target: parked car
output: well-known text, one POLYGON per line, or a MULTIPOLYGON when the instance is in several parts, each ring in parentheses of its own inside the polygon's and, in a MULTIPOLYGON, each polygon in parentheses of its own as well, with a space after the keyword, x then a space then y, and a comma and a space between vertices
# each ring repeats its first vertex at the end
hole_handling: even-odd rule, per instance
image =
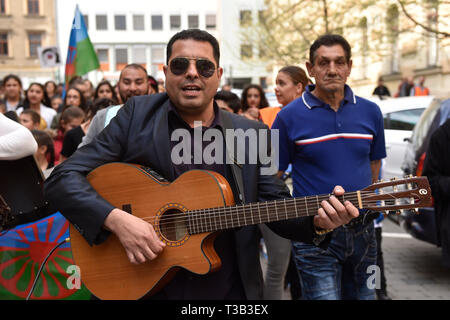
MULTIPOLYGON (((414 128, 412 135, 408 142, 402 167, 404 174, 407 175, 421 176, 426 155, 430 139, 435 130, 447 120, 450 116, 450 99, 432 105, 424 112, 414 128)), ((400 216, 400 223, 406 231, 415 238, 440 246, 440 240, 437 236, 434 207, 428 208, 419 208, 419 215, 410 210, 403 210, 400 216)))
POLYGON ((438 104, 438 100, 431 96, 426 96, 422 97, 413 97, 389 98, 381 100, 377 97, 368 98, 373 102, 377 103, 380 108, 384 118, 385 140, 387 157, 384 159, 382 169, 382 179, 390 179, 394 177, 403 177, 403 172, 401 166, 405 153, 407 144, 407 140, 411 137, 414 126, 417 122, 424 111, 434 104, 438 104))

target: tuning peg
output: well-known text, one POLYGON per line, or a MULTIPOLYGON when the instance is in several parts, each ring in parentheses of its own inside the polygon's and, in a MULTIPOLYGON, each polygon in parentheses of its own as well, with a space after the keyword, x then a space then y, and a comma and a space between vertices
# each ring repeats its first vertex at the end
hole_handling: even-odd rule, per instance
POLYGON ((396 181, 397 179, 398 178, 394 177, 389 180, 393 181, 396 181))

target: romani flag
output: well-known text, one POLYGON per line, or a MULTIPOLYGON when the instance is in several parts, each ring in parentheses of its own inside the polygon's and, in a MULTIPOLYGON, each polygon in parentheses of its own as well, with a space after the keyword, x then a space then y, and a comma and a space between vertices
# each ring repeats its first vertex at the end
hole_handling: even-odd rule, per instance
POLYGON ((77 5, 71 31, 65 71, 65 78, 66 86, 71 79, 75 76, 82 76, 93 70, 98 69, 100 66, 96 53, 90 40, 88 34, 84 19, 77 5))

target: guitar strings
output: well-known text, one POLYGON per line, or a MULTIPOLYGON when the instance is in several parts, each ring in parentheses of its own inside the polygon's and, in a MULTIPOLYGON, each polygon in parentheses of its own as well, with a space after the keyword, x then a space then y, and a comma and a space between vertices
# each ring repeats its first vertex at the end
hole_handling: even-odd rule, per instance
MULTIPOLYGON (((279 207, 281 203, 273 204, 273 203, 265 206, 266 208, 259 206, 259 211, 255 212, 258 208, 254 207, 252 209, 250 205, 241 206, 243 205, 231 207, 206 208, 204 209, 186 212, 181 212, 162 219, 161 224, 165 224, 176 223, 177 220, 180 221, 190 220, 190 222, 197 222, 196 225, 204 225, 202 219, 221 217, 227 218, 231 216, 232 220, 225 220, 224 222, 227 226, 228 224, 234 225, 237 220, 240 225, 240 221, 243 220, 245 224, 250 224, 247 220, 253 220, 253 224, 258 224, 254 222, 254 218, 261 220, 266 223, 266 217, 270 216, 274 219, 277 214, 277 212, 268 213, 267 210, 279 207), (261 213, 261 209, 266 210, 266 213, 261 213)), ((297 205, 292 206, 292 200, 290 201, 286 201, 286 210, 278 214, 278 220, 293 218, 299 216, 312 215, 316 215, 316 207, 313 214, 309 214, 309 210, 305 209, 306 210, 295 210, 297 205), (284 212, 285 211, 294 212, 294 215, 284 212)), ((160 217, 144 217, 143 219, 152 223, 160 217)), ((375 206, 379 200, 377 200, 372 203, 366 202, 365 207, 375 206)), ((354 199, 347 197, 348 200, 353 201, 354 199)), ((268 217, 267 222, 274 220, 269 218, 268 217)))
MULTIPOLYGON (((260 209, 272 209, 286 204, 286 212, 278 214, 277 220, 281 220, 300 217, 305 215, 316 215, 316 211, 312 214, 306 209, 299 210, 295 211, 296 206, 294 201, 308 201, 308 199, 302 198, 295 199, 290 199, 285 201, 281 200, 260 203, 252 207, 251 204, 225 207, 209 208, 177 213, 165 218, 160 222, 160 226, 173 225, 176 221, 185 222, 194 222, 190 229, 198 229, 203 231, 206 227, 208 230, 212 228, 212 219, 223 217, 224 221, 215 221, 214 225, 220 224, 222 229, 233 228, 236 223, 240 226, 242 220, 245 224, 250 224, 248 220, 252 220, 253 224, 268 222, 272 221, 270 217, 275 218, 276 212, 261 214, 260 209), (266 204, 265 208, 261 208, 261 204, 266 204), (254 223, 255 217, 259 222, 254 223), (222 228, 224 223, 227 228, 222 228), (257 214, 254 210, 259 209, 257 214), (209 218, 210 222, 205 220, 209 218), (288 212, 293 211, 293 213, 288 212)), ((144 221, 154 222, 160 217, 143 217, 144 221)), ((380 200, 365 203, 365 207, 375 206, 380 200)), ((324 198, 317 196, 309 197, 309 200, 328 199, 329 195, 324 198)), ((350 202, 358 200, 357 195, 346 197, 350 202)), ((163 230, 168 231, 178 228, 176 227, 167 227, 163 230)), ((367 197, 361 197, 361 201, 367 199, 367 197)), ((364 192, 366 195, 372 192, 364 192)), ((378 195, 373 193, 371 195, 378 195)))
MULTIPOLYGON (((242 215, 242 218, 238 218, 237 213, 226 213, 227 217, 232 217, 231 221, 230 219, 213 223, 212 219, 220 218, 224 217, 224 214, 220 212, 215 211, 205 214, 210 218, 209 222, 205 220, 196 219, 197 224, 192 224, 187 227, 190 234, 193 234, 229 229, 242 226, 275 221, 278 221, 278 219, 260 219, 260 221, 250 223, 249 220, 252 218, 248 215, 245 215, 245 211, 242 215), (244 224, 240 223, 244 220, 244 224)), ((173 227, 174 223, 168 223, 163 220, 160 224, 160 229, 162 228, 165 232, 169 232, 180 228, 174 225, 173 227)), ((300 213, 289 213, 286 215, 284 214, 281 220, 285 220, 293 218, 297 218, 308 215, 308 212, 304 212, 300 213)), ((189 220, 190 215, 186 215, 177 219, 181 222, 185 223, 193 222, 189 220)), ((367 206, 376 206, 377 200, 372 203, 368 203, 367 206)), ((256 216, 253 214, 254 218, 256 216)))
MULTIPOLYGON (((306 201, 307 206, 316 207, 318 201, 328 200, 331 195, 322 195, 320 196, 307 197, 299 198, 292 198, 280 199, 269 201, 263 202, 247 203, 249 204, 231 206, 210 208, 205 208, 193 210, 171 214, 171 218, 165 218, 164 220, 169 221, 167 220, 175 219, 180 216, 185 218, 188 215, 195 215, 195 217, 200 218, 203 216, 208 216, 213 212, 205 212, 206 210, 211 211, 220 211, 219 214, 229 214, 221 211, 231 210, 235 213, 241 209, 245 210, 254 210, 257 205, 264 210, 268 207, 270 209, 276 208, 284 205, 285 204, 291 206, 293 205, 292 209, 295 209, 296 205, 303 206, 306 201), (310 200, 315 201, 311 204, 310 200), (251 208, 252 204, 255 207, 251 208)), ((344 198, 351 202, 358 201, 357 194, 350 195, 344 198)), ((153 216, 151 217, 142 217, 141 219, 149 218, 158 219, 158 217, 153 216)), ((361 197, 361 200, 365 200, 366 198, 361 197)), ((369 194, 370 192, 365 193, 369 194)))

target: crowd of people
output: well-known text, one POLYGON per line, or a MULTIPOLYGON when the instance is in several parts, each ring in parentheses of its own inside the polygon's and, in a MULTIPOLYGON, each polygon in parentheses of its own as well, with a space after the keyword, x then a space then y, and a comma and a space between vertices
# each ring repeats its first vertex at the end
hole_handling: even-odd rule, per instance
MULTIPOLYGON (((105 230, 116 234, 123 246, 131 263, 137 264, 154 259, 166 248, 147 223, 88 195, 95 192, 72 174, 89 172, 101 163, 115 161, 140 162, 156 170, 171 182, 188 169, 205 169, 217 171, 238 186, 243 185, 246 202, 252 202, 286 198, 292 196, 281 178, 292 167, 293 197, 303 197, 333 192, 328 201, 324 201, 317 207, 315 216, 245 227, 222 234, 217 239, 217 250, 223 261, 222 269, 213 275, 197 276, 183 269, 159 295, 157 299, 282 299, 285 283, 290 283, 292 299, 375 299, 375 290, 367 285, 367 267, 377 264, 377 247, 373 221, 378 217, 357 209, 348 201, 342 202, 336 198, 346 191, 360 190, 378 179, 381 161, 386 156, 384 142, 383 119, 377 105, 355 95, 346 82, 351 70, 351 47, 342 36, 326 35, 319 38, 311 45, 307 71, 297 66, 285 66, 277 73, 275 93, 280 107, 270 107, 262 87, 256 84, 247 85, 239 98, 228 85, 218 89, 223 71, 219 63, 219 49, 216 39, 206 32, 198 30, 183 30, 170 40, 167 48, 166 83, 164 89, 140 64, 125 65, 116 86, 103 79, 95 88, 90 81, 77 77, 71 80, 63 97, 63 86, 51 82, 30 84, 23 94, 22 82, 16 75, 8 75, 3 80, 2 113, 30 130, 37 143, 36 160, 47 178, 46 195, 64 216, 84 230, 83 235, 90 244, 101 244, 105 230), (177 165, 160 160, 173 146, 169 141, 151 140, 182 127, 193 129, 195 120, 201 120, 205 130, 223 126, 222 120, 229 116, 235 128, 279 129, 280 134, 278 175, 262 176, 253 166, 241 164, 242 178, 218 165, 177 165), (263 277, 259 257, 261 237, 267 249, 268 263, 265 277, 263 277), (133 123, 125 137, 121 128, 127 127, 133 123), (158 152, 141 149, 157 147, 158 152)), ((377 88, 379 94, 384 95, 386 90, 377 88)), ((411 87, 407 92, 420 92, 411 87)))
MULTIPOLYGON (((394 97, 421 96, 425 96, 430 95, 430 91, 428 87, 425 86, 425 76, 419 76, 416 83, 414 83, 414 79, 413 75, 408 77, 404 77, 400 83, 396 92, 393 96, 394 97)), ((383 77, 379 77, 378 80, 377 85, 372 94, 375 96, 379 96, 380 98, 391 97, 390 91, 384 83, 383 77)))

